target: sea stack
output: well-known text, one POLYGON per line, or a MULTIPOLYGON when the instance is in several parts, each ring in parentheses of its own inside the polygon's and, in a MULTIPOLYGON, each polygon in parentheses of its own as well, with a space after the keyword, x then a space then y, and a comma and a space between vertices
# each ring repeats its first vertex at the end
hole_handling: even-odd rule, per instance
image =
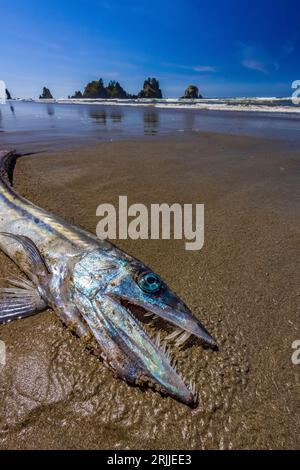
POLYGON ((186 89, 184 93, 184 96, 181 97, 184 99, 199 99, 203 98, 201 94, 200 94, 197 86, 193 85, 189 85, 186 89))
POLYGON ((53 97, 50 91, 47 87, 43 87, 43 91, 41 95, 40 94, 39 99, 53 99, 53 97))
POLYGON ((107 98, 109 97, 107 91, 104 86, 103 80, 101 78, 97 81, 93 81, 88 83, 84 89, 83 98, 95 99, 98 98, 107 98))
POLYGON ((83 98, 83 96, 81 92, 82 91, 75 91, 74 95, 70 97, 72 98, 70 99, 79 99, 83 98))
POLYGON ((139 92, 138 97, 139 98, 156 98, 161 99, 162 97, 162 93, 160 88, 159 87, 159 81, 155 78, 148 78, 148 79, 144 81, 143 89, 139 92))
POLYGON ((82 98, 95 99, 108 99, 112 98, 125 99, 131 97, 122 87, 118 81, 111 80, 107 86, 105 87, 102 79, 100 77, 99 81, 93 81, 88 83, 85 87, 83 94, 79 91, 76 91, 74 95, 70 97, 78 99, 82 98))

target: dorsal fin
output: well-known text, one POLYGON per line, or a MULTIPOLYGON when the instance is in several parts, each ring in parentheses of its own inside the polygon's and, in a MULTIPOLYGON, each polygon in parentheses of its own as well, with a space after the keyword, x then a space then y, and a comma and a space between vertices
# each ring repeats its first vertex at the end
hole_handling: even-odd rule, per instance
POLYGON ((18 156, 15 150, 11 151, 0 151, 0 180, 7 184, 11 186, 13 185, 13 175, 16 162, 18 156))

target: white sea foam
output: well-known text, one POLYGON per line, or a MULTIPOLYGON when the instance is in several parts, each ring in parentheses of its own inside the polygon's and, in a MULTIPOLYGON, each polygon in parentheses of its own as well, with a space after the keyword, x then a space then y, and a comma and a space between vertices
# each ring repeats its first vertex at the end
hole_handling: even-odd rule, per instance
POLYGON ((300 113, 300 106, 293 104, 290 97, 285 98, 267 97, 245 97, 241 98, 219 98, 197 99, 175 99, 171 98, 163 99, 67 99, 63 98, 50 100, 32 100, 41 103, 74 104, 110 105, 111 106, 136 106, 178 109, 190 109, 205 110, 228 111, 253 112, 278 113, 300 113))
POLYGON ((6 86, 4 81, 0 80, 0 103, 4 104, 6 101, 6 86))

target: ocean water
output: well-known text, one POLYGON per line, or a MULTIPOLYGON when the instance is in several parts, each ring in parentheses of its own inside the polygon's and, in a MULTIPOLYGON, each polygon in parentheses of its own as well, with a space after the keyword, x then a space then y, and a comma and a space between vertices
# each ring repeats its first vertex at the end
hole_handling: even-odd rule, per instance
POLYGON ((245 104, 251 99, 221 100, 201 100, 201 107, 204 101, 217 102, 217 108, 213 108, 213 102, 209 109, 199 107, 198 100, 194 103, 179 102, 178 100, 155 100, 146 104, 132 100, 121 104, 117 101, 77 102, 66 101, 40 102, 8 101, 0 106, 0 144, 2 148, 16 148, 21 151, 40 150, 47 150, 107 141, 145 137, 191 134, 205 132, 216 132, 279 139, 295 142, 300 141, 300 107, 294 106, 295 112, 290 112, 291 100, 281 100, 280 106, 277 100, 264 98, 260 99, 259 110, 253 108, 253 98, 250 104, 245 104), (224 110, 218 108, 231 101, 235 101, 236 110, 224 110), (245 111, 246 107, 252 108, 249 112, 245 111), (268 106, 273 112, 264 110, 268 106), (242 112, 241 105, 245 108, 242 112))

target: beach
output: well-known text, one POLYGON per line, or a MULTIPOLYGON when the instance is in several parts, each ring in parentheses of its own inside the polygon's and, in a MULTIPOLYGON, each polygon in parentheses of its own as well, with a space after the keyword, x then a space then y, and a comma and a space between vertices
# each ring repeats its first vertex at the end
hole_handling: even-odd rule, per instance
MULTIPOLYGON (((291 141, 203 131, 190 129, 189 133, 179 131, 173 135, 157 135, 153 138, 131 136, 114 141, 85 143, 75 146, 41 148, 34 138, 27 137, 23 152, 36 152, 17 161, 14 184, 18 192, 34 203, 93 233, 97 225, 96 207, 103 202, 117 205, 119 195, 127 194, 129 203, 203 203, 205 207, 205 242, 201 251, 185 251, 183 240, 116 240, 117 246, 139 258, 165 279, 219 342, 219 351, 212 351, 191 338, 182 350, 174 350, 181 372, 194 379, 199 393, 199 406, 193 409, 152 391, 130 386, 114 377, 84 343, 64 327, 53 311, 47 311, 26 319, 0 326, 0 338, 7 346, 7 364, 0 367, 0 448, 7 449, 273 449, 300 448, 300 366, 292 363, 292 343, 300 338, 299 313, 299 272, 296 260, 300 237, 299 196, 299 145, 291 141)), ((20 272, 9 259, 0 253, 0 270, 2 279, 20 272)), ((16 147, 22 151, 21 133, 16 147)))

